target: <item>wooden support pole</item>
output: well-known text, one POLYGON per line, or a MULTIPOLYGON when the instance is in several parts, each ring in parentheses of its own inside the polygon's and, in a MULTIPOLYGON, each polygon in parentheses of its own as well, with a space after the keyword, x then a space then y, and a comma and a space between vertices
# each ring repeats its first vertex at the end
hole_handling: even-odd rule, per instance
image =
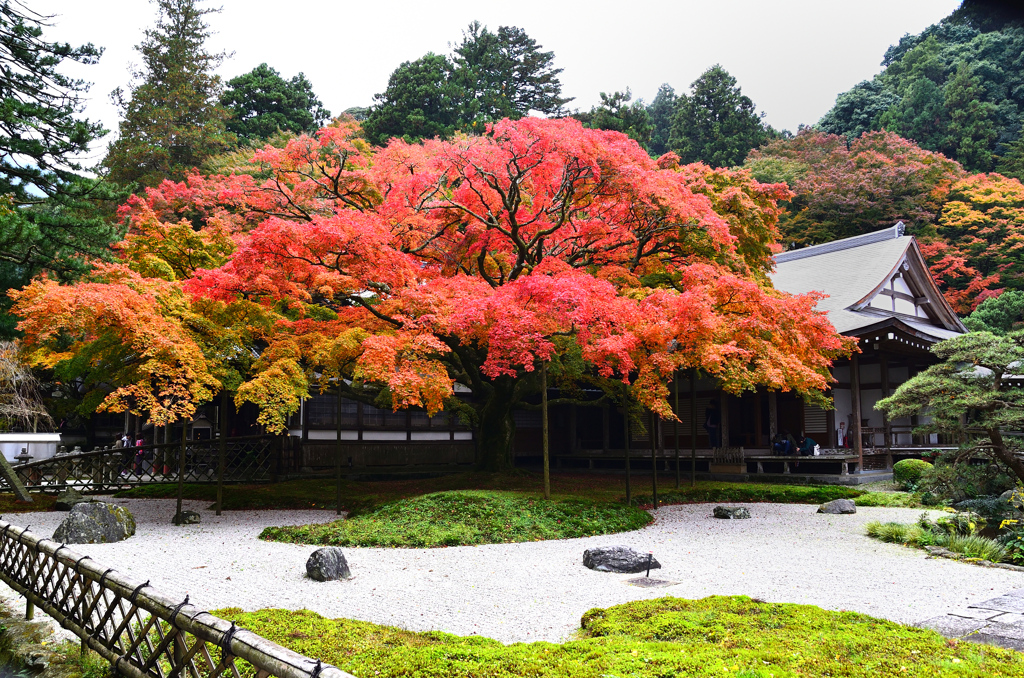
POLYGON ((724 391, 720 391, 720 445, 723 449, 729 447, 730 443, 729 428, 730 428, 729 413, 729 401, 728 396, 724 391))
POLYGON ((860 376, 858 354, 854 353, 851 357, 851 392, 853 415, 853 432, 855 445, 854 450, 858 457, 858 472, 863 472, 863 435, 862 430, 861 407, 860 376))
POLYGON ((674 413, 676 417, 674 425, 675 461, 676 483, 675 482, 677 491, 681 486, 680 455, 679 428, 679 372, 678 369, 674 372, 674 413))
POLYGON ((623 384, 623 406, 624 428, 625 477, 626 493, 626 501, 627 505, 631 505, 631 483, 630 452, 630 432, 628 391, 628 387, 623 384))
POLYGON ((34 603, 30 600, 26 599, 26 605, 25 620, 33 620, 35 612, 35 607, 34 603))
POLYGON ((769 422, 769 437, 770 445, 773 444, 778 434, 778 415, 777 392, 773 391, 768 391, 768 398, 769 422))
POLYGON ((218 468, 216 498, 216 515, 220 516, 222 512, 223 494, 223 483, 226 470, 227 424, 227 411, 229 404, 229 396, 226 390, 221 393, 220 426, 220 434, 218 458, 218 468))
MULTIPOLYGON (((880 356, 880 367, 882 387, 882 398, 887 398, 890 394, 888 360, 886 355, 883 352, 880 356)), ((892 431, 891 422, 883 410, 882 414, 883 418, 883 443, 887 451, 891 449, 893 445, 892 438, 892 431)))
POLYGON ((186 465, 186 451, 187 431, 188 421, 183 419, 182 422, 182 436, 179 454, 176 511, 174 518, 174 524, 179 525, 183 524, 182 517, 183 487, 186 465))
POLYGON ((549 420, 548 403, 547 374, 546 363, 543 362, 541 372, 542 404, 542 444, 543 466, 544 500, 550 500, 550 469, 549 446, 549 420))
POLYGON ((654 510, 658 510, 657 478, 658 474, 657 463, 657 439, 658 435, 657 424, 657 417, 652 409, 650 415, 649 437, 650 441, 652 466, 652 484, 653 506, 654 510))
POLYGON ((695 486, 696 452, 697 422, 696 389, 696 381, 697 373, 696 369, 691 369, 690 378, 690 405, 691 427, 691 457, 690 480, 691 487, 695 486))
POLYGON ((341 515, 342 507, 342 441, 341 432, 342 410, 342 392, 340 388, 340 381, 341 377, 339 373, 339 383, 337 391, 336 408, 336 442, 335 467, 336 475, 335 479, 336 483, 336 515, 341 515))

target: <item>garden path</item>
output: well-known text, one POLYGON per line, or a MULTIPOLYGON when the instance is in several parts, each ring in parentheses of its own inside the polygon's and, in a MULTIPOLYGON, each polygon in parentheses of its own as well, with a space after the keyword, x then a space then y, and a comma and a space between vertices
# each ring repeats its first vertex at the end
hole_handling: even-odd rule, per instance
MULTIPOLYGON (((915 522, 920 510, 862 507, 856 515, 823 515, 812 505, 747 504, 753 519, 733 521, 711 518, 711 503, 662 507, 652 525, 631 533, 568 540, 420 550, 404 549, 346 548, 354 580, 319 584, 304 577, 304 562, 316 547, 259 541, 256 537, 265 526, 331 521, 335 516, 330 511, 230 511, 217 518, 204 502, 186 502, 186 508, 202 513, 202 525, 171 526, 174 500, 117 499, 137 516, 138 535, 118 544, 73 546, 75 550, 152 585, 171 597, 191 596, 192 603, 210 610, 224 607, 310 609, 329 617, 345 617, 417 630, 441 630, 462 635, 478 634, 507 642, 567 639, 578 627, 581 615, 590 608, 670 595, 687 598, 742 594, 770 601, 810 604, 833 610, 852 610, 911 624, 959 610, 1024 587, 1024 572, 982 568, 941 558, 931 559, 923 552, 865 537, 863 526, 869 520, 915 522), (583 550, 592 546, 622 544, 653 553, 665 567, 651 575, 679 583, 666 588, 643 589, 626 583, 633 576, 595 572, 581 566, 583 550)), ((39 513, 10 516, 16 525, 30 524, 32 532, 49 537, 66 513, 39 513)))

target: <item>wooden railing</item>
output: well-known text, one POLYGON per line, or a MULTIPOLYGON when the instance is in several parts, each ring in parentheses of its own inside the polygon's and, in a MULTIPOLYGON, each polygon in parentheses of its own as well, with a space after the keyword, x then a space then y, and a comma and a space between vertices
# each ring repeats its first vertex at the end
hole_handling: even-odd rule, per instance
POLYGON ((81 638, 84 644, 110 662, 114 673, 135 678, 270 678, 353 678, 350 674, 294 652, 191 605, 188 596, 180 603, 160 594, 147 583, 133 581, 53 541, 38 537, 21 528, 0 520, 0 579, 26 599, 29 612, 36 606, 81 638))
MULTIPOLYGON (((84 491, 109 491, 144 484, 177 482, 181 465, 182 446, 179 442, 138 447, 110 448, 81 453, 60 455, 47 459, 13 466, 14 470, 27 489, 56 489, 71 487, 84 491)), ((282 438, 267 436, 225 438, 224 482, 266 482, 274 479, 282 438)), ((220 465, 220 440, 187 441, 184 450, 185 458, 183 480, 189 483, 212 483, 217 481, 220 465)))

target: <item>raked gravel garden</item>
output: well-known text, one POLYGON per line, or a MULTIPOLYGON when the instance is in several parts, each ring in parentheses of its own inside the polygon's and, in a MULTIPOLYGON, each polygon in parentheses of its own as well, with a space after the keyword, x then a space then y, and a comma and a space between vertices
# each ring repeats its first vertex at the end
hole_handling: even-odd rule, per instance
MULTIPOLYGON (((748 520, 718 520, 710 516, 714 504, 683 504, 659 508, 651 525, 631 532, 585 538, 425 549, 345 547, 353 579, 318 583, 305 577, 305 562, 316 546, 263 541, 257 537, 265 527, 329 522, 336 519, 334 511, 302 510, 227 511, 217 517, 205 501, 187 501, 184 508, 202 513, 202 524, 176 527, 168 521, 174 510, 173 499, 105 499, 128 507, 138 522, 137 535, 121 543, 73 546, 76 551, 143 581, 172 597, 191 596, 192 603, 210 610, 228 607, 256 610, 263 608, 308 609, 330 618, 350 618, 417 631, 438 630, 465 636, 480 635, 507 643, 542 640, 560 642, 571 638, 587 609, 667 596, 695 599, 711 595, 744 595, 768 601, 816 605, 829 610, 850 610, 910 625, 1024 587, 1024 573, 931 558, 925 552, 873 540, 865 534, 864 524, 872 520, 914 523, 922 511, 918 509, 859 507, 856 515, 818 515, 813 504, 744 503, 753 517, 748 520), (651 552, 664 566, 650 575, 676 584, 647 590, 627 583, 635 575, 595 572, 582 566, 584 549, 616 543, 651 552)), ((51 512, 11 515, 4 518, 49 537, 67 513, 51 512)), ((14 593, 4 587, 5 595, 15 601, 14 593)))

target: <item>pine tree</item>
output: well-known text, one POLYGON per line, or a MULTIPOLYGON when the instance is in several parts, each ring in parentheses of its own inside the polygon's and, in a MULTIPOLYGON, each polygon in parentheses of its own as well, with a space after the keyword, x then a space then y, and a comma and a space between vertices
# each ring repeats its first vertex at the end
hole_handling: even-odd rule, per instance
POLYGON ((719 65, 715 65, 702 74, 691 86, 691 93, 680 97, 673 120, 670 146, 685 164, 700 161, 715 167, 728 167, 741 164, 749 151, 768 140, 771 133, 762 121, 764 115, 756 113, 754 102, 742 93, 735 78, 719 65))
POLYGON ((227 132, 225 122, 231 115, 219 102, 222 86, 221 79, 212 72, 228 55, 210 53, 204 45, 212 33, 204 17, 220 10, 199 7, 203 0, 153 0, 159 9, 156 25, 146 31, 144 41, 136 47, 142 58, 142 65, 133 75, 134 83, 128 94, 118 88, 112 95, 122 112, 118 139, 111 144, 104 163, 109 169, 111 178, 121 183, 138 182, 145 186, 153 186, 165 179, 179 180, 210 156, 223 150, 233 142, 233 135, 227 132))
POLYGON ((667 84, 662 84, 654 99, 647 109, 652 129, 648 151, 655 156, 660 156, 668 151, 672 120, 676 110, 678 99, 673 88, 667 84))
POLYGON ((227 89, 221 98, 221 103, 231 111, 232 118, 227 125, 228 130, 246 141, 259 142, 267 139, 280 130, 298 133, 315 131, 331 117, 313 91, 311 84, 301 72, 289 80, 283 79, 276 70, 264 62, 251 71, 230 80, 227 89))

